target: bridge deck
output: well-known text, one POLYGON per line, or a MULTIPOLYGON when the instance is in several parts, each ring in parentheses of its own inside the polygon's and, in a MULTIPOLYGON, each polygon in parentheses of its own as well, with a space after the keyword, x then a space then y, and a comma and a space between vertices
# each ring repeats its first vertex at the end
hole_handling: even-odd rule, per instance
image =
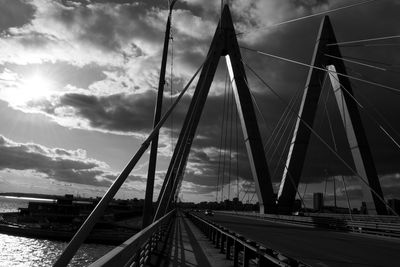
POLYGON ((160 246, 160 253, 153 256, 148 266, 172 267, 190 266, 213 267, 232 266, 232 262, 225 259, 223 254, 219 254, 219 250, 210 245, 210 241, 203 235, 197 227, 193 225, 191 221, 186 218, 182 213, 178 213, 170 234, 172 238, 169 238, 168 243, 162 245, 163 247, 160 246))
MULTIPOLYGON (((400 259, 400 241, 399 239, 333 231, 286 224, 275 223, 253 218, 223 214, 215 214, 215 216, 206 218, 215 222, 252 240, 279 251, 286 255, 293 257, 313 266, 398 266, 400 259)), ((201 212, 197 214, 203 216, 201 212)))

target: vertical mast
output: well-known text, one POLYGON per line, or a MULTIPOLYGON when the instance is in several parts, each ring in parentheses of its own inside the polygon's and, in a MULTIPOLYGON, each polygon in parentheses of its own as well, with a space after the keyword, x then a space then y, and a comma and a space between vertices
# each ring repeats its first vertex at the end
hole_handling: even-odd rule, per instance
MULTIPOLYGON (((149 162, 148 174, 146 186, 145 200, 144 204, 143 217, 143 221, 142 226, 143 228, 147 226, 152 222, 153 210, 153 197, 155 174, 157 157, 158 143, 158 133, 152 142, 151 147, 149 162)), ((161 116, 163 95, 165 82, 165 77, 169 43, 170 36, 171 22, 172 13, 173 7, 177 0, 173 0, 170 4, 169 9, 169 13, 166 28, 164 41, 163 54, 162 58, 160 74, 158 90, 157 99, 155 110, 153 124, 153 128, 157 125, 159 121, 161 116)))

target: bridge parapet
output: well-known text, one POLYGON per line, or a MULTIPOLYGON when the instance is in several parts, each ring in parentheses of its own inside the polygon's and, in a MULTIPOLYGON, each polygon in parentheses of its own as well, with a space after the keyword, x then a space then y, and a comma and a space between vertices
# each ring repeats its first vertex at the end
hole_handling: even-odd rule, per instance
POLYGON ((176 210, 173 210, 138 233, 119 246, 115 248, 95 262, 90 265, 91 267, 104 266, 142 266, 149 260, 152 253, 158 245, 158 242, 164 237, 171 225, 176 215, 176 210))

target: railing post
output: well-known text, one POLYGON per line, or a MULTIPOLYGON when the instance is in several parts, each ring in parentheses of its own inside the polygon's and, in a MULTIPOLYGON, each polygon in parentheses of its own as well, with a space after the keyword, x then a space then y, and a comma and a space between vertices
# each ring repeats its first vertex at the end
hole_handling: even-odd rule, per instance
POLYGON ((228 261, 231 257, 231 248, 233 243, 233 239, 229 236, 227 236, 226 247, 226 259, 228 259, 228 261))
POLYGON ((141 249, 141 247, 136 253, 134 261, 135 264, 136 262, 136 266, 140 266, 141 249))
POLYGON ((224 253, 225 249, 225 246, 226 236, 224 232, 222 232, 221 235, 221 243, 220 252, 223 253, 224 253))
POLYGON ((216 240, 216 230, 217 229, 213 228, 212 237, 212 244, 215 244, 216 240))
POLYGON ((250 266, 249 265, 249 261, 251 257, 250 256, 251 252, 249 248, 246 246, 244 246, 243 249, 243 265, 241 266, 246 267, 250 266))
POLYGON ((237 240, 234 240, 233 252, 234 250, 233 255, 234 267, 238 267, 238 263, 239 249, 239 245, 237 240))
POLYGON ((219 245, 221 234, 221 233, 218 228, 216 235, 216 248, 219 248, 220 244, 219 245))
POLYGON ((259 259, 258 263, 258 267, 270 267, 277 266, 263 255, 268 253, 266 248, 262 246, 258 246, 258 251, 257 255, 259 259))
POLYGON ((247 267, 249 266, 249 262, 253 257, 254 259, 255 254, 253 250, 249 247, 256 247, 256 242, 249 240, 245 240, 246 245, 243 245, 243 267, 247 267))
POLYGON ((240 251, 243 246, 239 241, 245 239, 242 236, 238 235, 236 235, 236 239, 234 241, 234 267, 238 267, 239 265, 239 255, 240 251))
POLYGON ((151 254, 153 250, 153 242, 152 237, 150 237, 147 243, 146 249, 145 252, 143 264, 145 264, 150 260, 151 254))

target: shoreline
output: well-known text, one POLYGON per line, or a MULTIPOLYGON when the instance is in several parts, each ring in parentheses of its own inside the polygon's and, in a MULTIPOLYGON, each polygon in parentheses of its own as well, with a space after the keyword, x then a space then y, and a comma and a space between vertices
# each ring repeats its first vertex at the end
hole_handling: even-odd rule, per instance
MULTIPOLYGON (((76 231, 66 231, 46 229, 37 228, 20 225, 16 225, 4 223, 0 222, 0 233, 9 235, 51 240, 69 242, 74 235, 76 231)), ((100 229, 94 229, 85 241, 84 243, 92 243, 108 245, 119 245, 138 232, 139 231, 125 232, 118 231, 115 229, 106 230, 100 229)))
MULTIPOLYGON (((58 230, 47 228, 33 227, 33 226, 15 223, 8 219, 11 217, 18 216, 19 212, 2 212, 0 215, 4 219, 0 221, 0 233, 9 235, 51 240, 58 241, 69 242, 79 228, 68 230, 58 230)), ((92 243, 108 245, 119 245, 141 230, 132 227, 116 226, 114 228, 106 229, 94 229, 85 241, 85 243, 92 243)))

